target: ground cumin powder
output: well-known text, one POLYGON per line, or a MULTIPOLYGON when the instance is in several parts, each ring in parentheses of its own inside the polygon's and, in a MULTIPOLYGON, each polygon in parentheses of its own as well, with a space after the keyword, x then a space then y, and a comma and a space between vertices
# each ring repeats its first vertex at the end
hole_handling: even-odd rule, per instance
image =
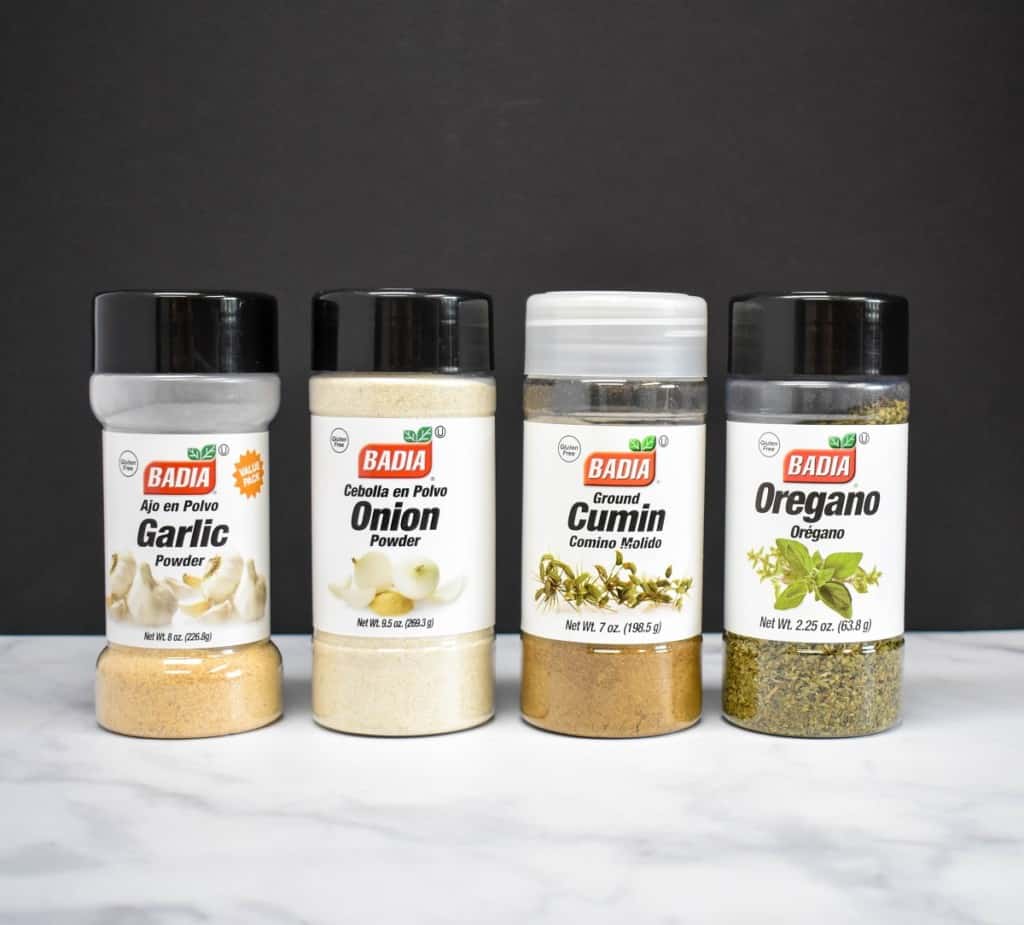
MULTIPOLYGON (((493 604, 484 629, 451 635, 395 638, 343 635, 314 629, 312 713, 319 724, 340 731, 365 735, 399 736, 436 734, 468 728, 486 722, 494 712, 494 635, 493 604)), ((489 376, 383 373, 363 373, 325 373, 312 376, 310 387, 310 409, 313 416, 436 420, 493 416, 496 405, 496 386, 489 376)), ((489 519, 493 513, 482 509, 479 517, 489 519)))
POLYGON ((523 634, 524 676, 521 697, 523 716, 530 724, 555 731, 571 730, 574 735, 597 737, 629 737, 655 735, 688 727, 700 719, 702 706, 701 685, 701 637, 659 645, 606 647, 569 643, 523 634))

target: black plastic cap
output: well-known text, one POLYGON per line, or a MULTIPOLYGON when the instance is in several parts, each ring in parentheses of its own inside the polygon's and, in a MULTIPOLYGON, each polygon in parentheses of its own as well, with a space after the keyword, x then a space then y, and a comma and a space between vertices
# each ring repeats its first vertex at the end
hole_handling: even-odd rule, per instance
POLYGON ((136 374, 170 373, 175 374, 274 373, 278 370, 277 335, 277 304, 274 297, 259 293, 224 291, 166 291, 123 290, 100 293, 94 297, 93 335, 93 369, 95 373, 136 374))
POLYGON ((321 292, 314 296, 312 314, 312 371, 382 372, 491 373, 494 367, 492 302, 485 293, 457 290, 382 289, 347 289, 321 292))
POLYGON ((908 302, 903 296, 877 293, 792 292, 788 293, 759 293, 735 297, 730 305, 729 371, 731 375, 771 379, 826 376, 905 376, 908 371, 908 302))

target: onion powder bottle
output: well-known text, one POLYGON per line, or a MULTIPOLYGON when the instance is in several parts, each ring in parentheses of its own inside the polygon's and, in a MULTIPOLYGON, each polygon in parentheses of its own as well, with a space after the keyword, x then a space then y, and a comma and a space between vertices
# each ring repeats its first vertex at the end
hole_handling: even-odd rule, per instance
POLYGON ((379 289, 322 292, 313 302, 313 375, 310 382, 313 568, 313 714, 319 724, 338 731, 385 736, 427 735, 465 729, 488 721, 494 709, 495 541, 494 377, 491 299, 486 294, 454 290, 379 289))

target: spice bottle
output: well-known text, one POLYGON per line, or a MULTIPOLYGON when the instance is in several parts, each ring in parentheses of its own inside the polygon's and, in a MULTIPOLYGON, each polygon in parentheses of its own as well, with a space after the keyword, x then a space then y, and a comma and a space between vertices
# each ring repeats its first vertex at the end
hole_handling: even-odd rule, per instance
POLYGON ((683 294, 634 292, 548 292, 528 299, 526 326, 522 626, 523 660, 521 703, 525 720, 547 730, 582 736, 629 737, 667 733, 695 724, 701 716, 701 608, 706 392, 706 306, 704 300, 683 294))
POLYGON ((270 579, 268 426, 279 406, 275 299, 267 295, 237 292, 114 291, 97 295, 94 302, 94 372, 89 383, 92 410, 104 427, 102 459, 107 576, 105 589, 107 646, 97 663, 96 711, 99 724, 116 733, 155 738, 188 738, 241 732, 272 723, 282 712, 281 658, 270 639, 269 584, 270 579))
POLYGON ((386 289, 322 292, 313 301, 313 374, 310 384, 312 482, 313 589, 313 712, 317 723, 339 731, 386 736, 425 735, 465 729, 488 721, 494 711, 495 499, 493 339, 491 298, 475 292, 386 289))
POLYGON ((880 294, 799 292, 742 296, 732 300, 727 412, 727 520, 726 524, 724 714, 733 723, 760 732, 803 737, 833 737, 871 734, 892 727, 900 717, 904 608, 908 415, 908 305, 903 297, 880 294))

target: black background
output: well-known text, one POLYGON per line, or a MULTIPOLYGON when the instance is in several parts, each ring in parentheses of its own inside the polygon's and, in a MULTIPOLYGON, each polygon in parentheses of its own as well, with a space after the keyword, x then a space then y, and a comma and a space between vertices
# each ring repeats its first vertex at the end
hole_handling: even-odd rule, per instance
POLYGON ((914 628, 1020 627, 1019 387, 1024 279, 1019 218, 1024 203, 1021 3, 635 3, 212 3, 36 4, 7 9, 0 25, 3 314, 3 600, 0 628, 13 632, 101 632, 103 617, 99 427, 89 412, 90 296, 97 289, 128 287, 230 287, 268 290, 280 296, 284 403, 273 431, 274 626, 277 631, 308 630, 308 297, 317 288, 354 285, 455 286, 485 289, 495 295, 499 346, 499 616, 502 629, 516 628, 519 572, 520 402, 524 300, 530 292, 552 288, 678 289, 707 297, 711 315, 711 400, 707 521, 706 628, 720 628, 723 497, 722 386, 727 299, 732 293, 759 288, 868 288, 901 292, 911 299, 913 406, 909 625, 914 628))

